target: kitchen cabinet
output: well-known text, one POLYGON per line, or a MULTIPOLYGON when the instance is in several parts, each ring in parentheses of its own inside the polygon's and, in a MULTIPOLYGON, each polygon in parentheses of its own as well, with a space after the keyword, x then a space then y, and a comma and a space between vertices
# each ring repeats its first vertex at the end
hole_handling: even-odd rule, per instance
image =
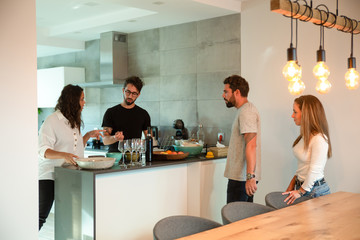
POLYGON ((64 86, 68 84, 74 84, 76 85, 85 82, 85 69, 78 67, 53 67, 55 68, 39 69, 37 71, 38 104, 38 108, 51 108, 55 107, 58 99, 64 86))
POLYGON ((99 240, 103 239, 110 240, 124 239, 128 240, 147 239, 153 239, 152 230, 157 221, 165 217, 173 215, 188 215, 204 217, 221 223, 221 209, 226 203, 226 193, 227 179, 223 177, 226 162, 226 158, 207 160, 196 158, 190 158, 186 160, 172 161, 154 161, 141 168, 131 168, 124 170, 117 166, 110 169, 100 170, 79 170, 72 166, 55 168, 55 240, 68 239, 88 239, 99 240))

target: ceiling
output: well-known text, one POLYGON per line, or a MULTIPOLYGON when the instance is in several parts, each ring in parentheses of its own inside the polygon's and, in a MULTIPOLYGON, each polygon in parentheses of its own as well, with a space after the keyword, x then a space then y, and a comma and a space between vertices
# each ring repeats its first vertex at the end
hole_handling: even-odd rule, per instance
POLYGON ((40 57, 85 50, 85 41, 87 41, 100 38, 100 32, 116 31, 124 33, 129 33, 178 24, 223 16, 240 12, 241 8, 241 2, 246 0, 36 0, 37 45, 37 55, 40 57))

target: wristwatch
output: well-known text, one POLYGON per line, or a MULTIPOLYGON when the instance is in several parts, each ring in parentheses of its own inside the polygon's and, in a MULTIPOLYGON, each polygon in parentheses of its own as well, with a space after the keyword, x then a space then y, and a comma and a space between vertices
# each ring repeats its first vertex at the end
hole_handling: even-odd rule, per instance
POLYGON ((249 179, 255 178, 255 174, 251 173, 247 173, 246 178, 246 180, 251 180, 249 179))

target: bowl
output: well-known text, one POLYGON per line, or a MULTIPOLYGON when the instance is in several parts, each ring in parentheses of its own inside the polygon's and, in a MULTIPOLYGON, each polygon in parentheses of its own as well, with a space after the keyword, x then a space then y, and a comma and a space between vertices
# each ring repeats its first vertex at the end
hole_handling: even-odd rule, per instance
POLYGON ((177 151, 188 152, 189 154, 189 156, 194 156, 200 154, 203 148, 203 146, 202 145, 192 146, 181 146, 173 145, 173 146, 176 152, 177 151))
MULTIPOLYGON (((138 160, 140 156, 140 155, 141 154, 137 153, 134 152, 132 156, 132 162, 134 162, 138 161, 138 160)), ((131 159, 131 154, 130 152, 126 152, 125 155, 125 159, 126 163, 129 163, 131 159)))
POLYGON ((75 160, 79 167, 86 169, 103 169, 110 168, 114 165, 115 159, 116 158, 100 157, 96 157, 92 158, 83 158, 77 159, 75 160))
POLYGON ((115 164, 118 164, 120 160, 121 162, 122 158, 122 153, 120 152, 108 152, 110 153, 106 153, 106 157, 115 158, 115 164))

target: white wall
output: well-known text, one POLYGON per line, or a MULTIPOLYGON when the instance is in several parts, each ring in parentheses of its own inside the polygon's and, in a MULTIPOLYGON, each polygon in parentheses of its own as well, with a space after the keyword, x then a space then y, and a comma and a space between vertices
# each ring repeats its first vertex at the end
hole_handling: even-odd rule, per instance
MULTIPOLYGON (((241 15, 242 75, 249 81, 250 87, 249 99, 255 103, 260 112, 262 123, 262 180, 255 198, 257 202, 264 203, 264 197, 268 192, 277 190, 281 191, 285 190, 296 169, 296 161, 292 154, 291 145, 299 133, 299 127, 295 126, 291 117, 294 97, 287 90, 288 83, 282 76, 282 69, 286 62, 286 51, 290 43, 290 19, 270 10, 270 0, 253 0, 244 2, 241 15)), ((312 94, 319 98, 323 103, 329 123, 333 150, 333 157, 328 161, 325 171, 325 176, 333 192, 340 191, 348 191, 360 193, 360 179, 358 174, 360 169, 360 156, 358 150, 360 146, 359 136, 360 132, 359 118, 360 88, 354 91, 347 90, 344 83, 344 76, 347 69, 347 59, 350 55, 350 34, 346 34, 333 29, 325 29, 325 40, 326 60, 331 72, 329 80, 333 86, 330 93, 322 95, 315 91, 316 81, 311 73, 316 61, 316 52, 319 47, 319 27, 309 22, 299 22, 298 58, 303 70, 303 78, 306 88, 303 94, 312 94)), ((343 0, 339 6, 339 15, 344 15, 359 20, 360 1, 354 0, 343 0)), ((357 69, 360 70, 360 42, 359 35, 354 35, 354 56, 358 59, 357 69)), ((315 6, 323 2, 335 13, 335 0, 314 1, 315 6)))
POLYGON ((1 218, 0 231, 0 239, 38 239, 38 212, 37 155, 37 113, 36 80, 36 37, 35 14, 35 0, 26 1, 20 0, 1 0, 0 7, 0 27, 1 31, 0 44, 0 113, 1 133, 0 144, 1 148, 0 167, 0 214, 1 218))

